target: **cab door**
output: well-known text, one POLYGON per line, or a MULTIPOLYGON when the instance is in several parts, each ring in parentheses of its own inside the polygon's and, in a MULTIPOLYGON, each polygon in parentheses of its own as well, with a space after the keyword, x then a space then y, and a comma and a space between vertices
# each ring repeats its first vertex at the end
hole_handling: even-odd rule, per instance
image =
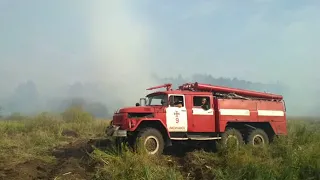
POLYGON ((192 98, 192 100, 191 116, 188 120, 192 120, 192 128, 189 129, 193 132, 214 132, 215 128, 215 123, 213 102, 212 96, 198 96, 194 95, 192 98), (201 107, 203 98, 205 98, 207 102, 205 103, 209 106, 208 110, 204 109, 201 107))
POLYGON ((184 95, 176 95, 173 94, 169 95, 169 102, 173 102, 176 100, 180 101, 182 105, 181 107, 178 107, 172 103, 170 103, 168 107, 166 109, 166 121, 167 127, 169 132, 187 132, 188 128, 188 122, 185 97, 184 95))

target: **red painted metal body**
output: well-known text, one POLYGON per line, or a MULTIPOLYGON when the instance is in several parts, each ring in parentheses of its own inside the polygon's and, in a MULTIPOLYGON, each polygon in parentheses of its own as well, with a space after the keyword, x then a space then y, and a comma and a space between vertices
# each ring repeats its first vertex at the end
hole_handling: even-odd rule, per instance
POLYGON ((141 123, 148 121, 156 121, 163 125, 167 132, 169 137, 174 132, 180 132, 174 129, 181 129, 185 128, 184 133, 223 133, 229 123, 253 123, 257 124, 266 123, 270 125, 275 134, 279 135, 283 135, 287 134, 286 121, 286 111, 284 101, 281 95, 267 93, 220 86, 215 86, 207 84, 193 83, 182 84, 177 90, 171 90, 171 84, 166 84, 150 88, 147 90, 152 90, 160 88, 166 88, 166 91, 160 91, 151 93, 147 96, 163 95, 167 98, 172 95, 183 96, 184 106, 180 112, 180 125, 175 125, 173 111, 171 110, 169 105, 157 105, 138 107, 131 107, 123 108, 116 112, 113 118, 113 124, 121 126, 121 129, 126 129, 132 132, 136 130, 141 123), (204 97, 208 99, 210 103, 210 109, 206 111, 201 110, 199 107, 194 106, 194 101, 195 97, 204 97), (219 96, 214 93, 229 95, 227 94, 235 94, 239 96, 219 96))
POLYGON ((179 87, 180 90, 185 90, 202 91, 207 92, 224 93, 228 94, 233 93, 242 96, 259 98, 266 99, 282 100, 284 96, 280 95, 274 94, 269 93, 261 92, 254 91, 228 87, 222 86, 217 86, 195 82, 196 83, 187 83, 180 86, 179 87))
POLYGON ((172 84, 168 83, 168 84, 161 85, 159 86, 151 87, 145 90, 152 90, 161 88, 166 87, 167 91, 171 90, 172 84))

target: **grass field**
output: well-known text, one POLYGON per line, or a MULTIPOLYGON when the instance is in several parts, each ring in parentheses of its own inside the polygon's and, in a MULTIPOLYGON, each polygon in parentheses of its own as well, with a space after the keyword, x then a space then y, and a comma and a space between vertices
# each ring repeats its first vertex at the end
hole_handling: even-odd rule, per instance
POLYGON ((135 153, 125 150, 120 154, 113 150, 109 140, 104 140, 104 130, 110 121, 94 119, 91 115, 76 108, 72 108, 60 115, 55 115, 43 113, 33 117, 15 117, 11 119, 0 121, 0 179, 25 179, 114 179, 118 180, 127 179, 169 180, 192 179, 219 179, 223 180, 262 179, 277 179, 286 180, 309 179, 320 179, 320 122, 316 119, 300 118, 288 120, 289 136, 277 138, 273 144, 264 148, 252 148, 245 145, 236 151, 225 149, 215 153, 198 150, 187 152, 182 156, 172 155, 165 155, 156 158, 148 156, 141 152, 135 153))

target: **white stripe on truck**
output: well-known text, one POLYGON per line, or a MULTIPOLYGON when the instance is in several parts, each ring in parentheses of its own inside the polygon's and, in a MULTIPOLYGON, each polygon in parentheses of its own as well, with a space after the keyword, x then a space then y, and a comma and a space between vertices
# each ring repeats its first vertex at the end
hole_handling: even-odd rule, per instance
MULTIPOLYGON (((220 115, 225 115, 225 116, 229 115, 236 116, 250 116, 250 110, 244 109, 220 109, 220 115)), ((258 116, 284 116, 284 111, 274 110, 258 110, 258 116)))
POLYGON ((284 116, 284 111, 272 110, 258 110, 258 116, 284 116))
POLYGON ((250 111, 245 109, 221 109, 219 110, 221 115, 228 115, 243 116, 250 116, 250 111))
POLYGON ((205 110, 201 108, 192 108, 192 114, 195 115, 213 115, 214 112, 213 109, 205 110))

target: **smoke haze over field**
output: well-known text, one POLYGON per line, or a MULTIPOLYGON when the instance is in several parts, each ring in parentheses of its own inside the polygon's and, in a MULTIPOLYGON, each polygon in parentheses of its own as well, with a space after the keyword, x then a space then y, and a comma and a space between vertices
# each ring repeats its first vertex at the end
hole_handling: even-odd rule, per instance
POLYGON ((52 101, 56 102, 66 98, 81 97, 94 102, 101 102, 112 108, 124 105, 132 105, 146 93, 145 88, 163 82, 163 77, 177 77, 180 73, 184 79, 198 73, 211 75, 216 78, 222 77, 242 79, 262 83, 275 83, 279 81, 283 87, 281 91, 287 100, 288 112, 299 114, 312 114, 317 115, 320 101, 316 98, 320 91, 318 68, 320 64, 318 47, 320 47, 320 1, 277 1, 273 0, 227 1, 150 1, 140 0, 134 1, 122 0, 106 1, 100 0, 90 1, 80 0, 58 1, 22 0, 0 0, 0 80, 1 84, 0 95, 0 105, 8 109, 18 107, 24 108, 22 101, 29 101, 32 96, 34 103, 31 107, 35 110, 51 109, 52 101), (151 74, 156 74, 161 78, 156 78, 151 74), (27 93, 21 89, 29 89, 27 93))
POLYGON ((144 96, 144 89, 149 86, 155 83, 150 76, 152 64, 149 58, 151 35, 150 37, 151 29, 150 24, 143 21, 135 10, 131 8, 132 4, 121 0, 117 1, 110 1, 98 0, 91 4, 90 22, 90 34, 91 46, 93 54, 94 63, 95 79, 113 86, 116 91, 115 96, 122 99, 126 105, 132 105, 132 102, 137 101, 138 97, 144 96))

